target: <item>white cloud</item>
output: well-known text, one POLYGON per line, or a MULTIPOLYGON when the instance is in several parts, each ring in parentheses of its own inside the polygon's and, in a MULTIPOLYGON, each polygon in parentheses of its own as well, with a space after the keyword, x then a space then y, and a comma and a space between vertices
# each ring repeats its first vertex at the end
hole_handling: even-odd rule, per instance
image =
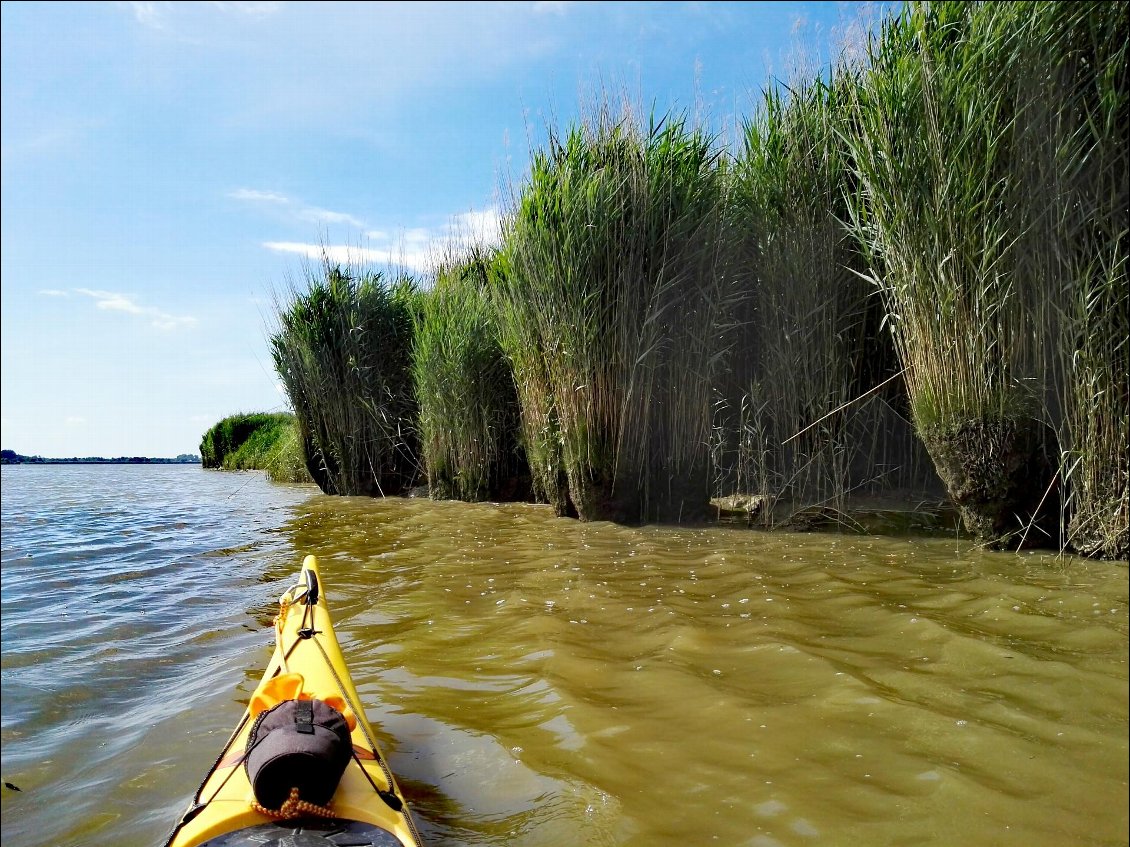
POLYGON ((533 3, 533 12, 541 14, 555 14, 560 16, 564 15, 569 3, 564 0, 541 0, 533 3))
POLYGON ((282 5, 278 2, 220 2, 220 0, 213 0, 211 5, 222 11, 229 11, 253 17, 263 17, 273 14, 279 10, 282 5))
POLYGON ((284 208, 297 220, 319 223, 345 224, 361 230, 365 229, 365 223, 349 213, 335 211, 305 204, 277 192, 245 188, 241 188, 228 193, 229 197, 243 202, 284 208))
POLYGON ((53 289, 41 289, 38 293, 45 296, 61 298, 65 298, 69 296, 67 292, 63 290, 53 289))
POLYGON ((346 265, 371 264, 396 265, 420 272, 427 270, 431 264, 431 255, 422 250, 406 250, 378 249, 340 245, 325 245, 297 242, 264 242, 263 246, 272 251, 299 255, 309 259, 320 261, 324 258, 331 262, 346 265))
POLYGON ((183 23, 184 16, 195 11, 194 6, 206 8, 210 7, 224 14, 234 14, 254 18, 264 18, 277 12, 281 4, 277 2, 222 2, 215 0, 206 4, 176 3, 160 0, 156 2, 130 2, 117 4, 130 8, 137 23, 154 30, 166 32, 171 29, 171 20, 174 15, 179 15, 183 23))
POLYGON ((65 424, 68 426, 81 426, 86 424, 86 418, 81 416, 69 416, 65 418, 65 424))
POLYGON ((143 309, 121 294, 100 290, 93 290, 77 287, 76 292, 90 297, 96 300, 96 304, 99 309, 122 311, 133 314, 143 314, 143 309))
POLYGON ((492 245, 497 245, 501 243, 502 230, 502 219, 498 210, 493 208, 483 211, 472 211, 455 216, 454 222, 450 225, 451 234, 463 239, 465 243, 484 243, 492 245))
POLYGON ((299 211, 299 216, 305 220, 322 223, 341 223, 350 225, 358 229, 364 229, 365 224, 349 214, 322 209, 315 207, 305 207, 299 211))
POLYGON ((126 4, 132 9, 135 19, 144 26, 158 30, 163 30, 167 28, 167 15, 172 5, 168 2, 131 2, 126 4))
POLYGON ((97 308, 110 311, 118 311, 148 319, 153 327, 162 330, 170 330, 196 324, 196 318, 189 316, 176 316, 153 307, 139 305, 125 295, 114 292, 81 288, 74 288, 74 292, 94 299, 97 308))
POLYGON ((290 199, 284 195, 269 191, 264 191, 242 188, 228 193, 228 196, 235 199, 252 202, 261 202, 285 205, 291 203, 290 199))
POLYGON ((405 243, 417 246, 431 242, 435 237, 431 230, 424 228, 412 228, 403 232, 401 239, 405 243))

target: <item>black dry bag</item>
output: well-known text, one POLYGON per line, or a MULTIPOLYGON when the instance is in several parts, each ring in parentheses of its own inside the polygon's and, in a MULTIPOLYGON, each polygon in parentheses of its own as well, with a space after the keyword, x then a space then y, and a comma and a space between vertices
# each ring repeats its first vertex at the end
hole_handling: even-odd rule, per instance
POLYGON ((293 788, 298 788, 300 799, 318 805, 328 804, 351 757, 352 745, 348 725, 342 714, 321 700, 308 700, 287 700, 260 714, 249 735, 245 759, 245 767, 257 801, 266 809, 278 809, 288 798, 293 788))

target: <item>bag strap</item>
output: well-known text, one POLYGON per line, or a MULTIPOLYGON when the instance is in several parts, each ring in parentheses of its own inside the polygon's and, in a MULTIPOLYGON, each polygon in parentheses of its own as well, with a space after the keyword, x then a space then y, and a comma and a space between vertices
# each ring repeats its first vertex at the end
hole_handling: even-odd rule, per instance
POLYGON ((303 734, 314 734, 314 716, 313 701, 309 700, 299 700, 295 702, 294 713, 294 718, 297 732, 303 734))

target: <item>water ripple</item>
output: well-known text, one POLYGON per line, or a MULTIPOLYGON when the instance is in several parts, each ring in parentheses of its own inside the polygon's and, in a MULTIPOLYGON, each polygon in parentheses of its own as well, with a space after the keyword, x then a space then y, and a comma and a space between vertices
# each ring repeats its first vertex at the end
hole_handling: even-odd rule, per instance
POLYGON ((1127 573, 1125 565, 982 552, 953 542, 589 524, 555 518, 546 507, 327 497, 251 477, 154 467, 3 469, 3 777, 23 790, 2 793, 5 845, 141 845, 159 842, 234 725, 269 655, 275 599, 305 552, 317 552, 340 640, 370 718, 431 845, 731 845, 984 844, 1038 847, 1127 844, 1127 573), (65 811, 41 800, 66 794, 65 811))

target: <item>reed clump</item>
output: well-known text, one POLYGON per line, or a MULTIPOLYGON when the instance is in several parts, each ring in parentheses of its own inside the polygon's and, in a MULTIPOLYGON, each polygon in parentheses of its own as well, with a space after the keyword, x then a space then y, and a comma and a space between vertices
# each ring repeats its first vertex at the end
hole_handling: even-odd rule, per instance
POLYGON ((1066 544, 1080 553, 1117 558, 1130 556, 1130 288, 1127 279, 1127 244, 1130 231, 1130 155, 1127 132, 1130 121, 1130 46, 1126 36, 1127 2, 1021 3, 1016 9, 996 10, 1000 27, 1014 28, 1022 35, 1008 60, 1012 71, 1007 80, 1016 104, 1013 133, 1013 206, 1018 236, 1015 275, 1028 302, 1037 343, 1046 420, 1057 432, 1060 447, 1058 481, 1065 492, 1060 519, 1066 544))
POLYGON ((799 78, 789 85, 779 83, 766 88, 756 117, 744 125, 741 150, 733 170, 735 212, 741 234, 740 294, 735 347, 720 410, 720 486, 761 496, 759 518, 766 526, 815 507, 845 511, 847 493, 889 487, 922 489, 931 483, 923 474, 914 434, 897 409, 903 390, 893 349, 881 331, 882 303, 859 273, 865 266, 857 240, 844 224, 855 177, 844 135, 850 129, 848 107, 861 70, 839 62, 827 77, 799 78))
POLYGON ((225 459, 239 449, 260 429, 273 429, 288 422, 291 417, 283 413, 242 413, 225 417, 208 429, 202 438, 200 446, 202 467, 216 469, 223 467, 225 459))
POLYGON ((436 499, 457 499, 469 501, 527 499, 530 495, 529 469, 519 443, 520 413, 513 375, 500 346, 497 314, 490 290, 496 251, 476 246, 465 256, 445 256, 437 270, 433 287, 424 296, 415 320, 413 355, 414 386, 419 407, 419 433, 421 454, 426 469, 430 496, 436 499))
POLYGON ((1069 547, 1091 555, 1127 556, 1130 351, 1127 278, 1127 58, 1126 3, 1064 2, 912 3, 871 43, 871 66, 858 89, 848 136, 860 180, 853 224, 871 259, 871 277, 883 294, 895 343, 904 364, 914 421, 971 532, 996 545, 1035 543, 1069 547))
POLYGON ((526 447, 538 484, 564 512, 571 504, 582 519, 690 521, 706 516, 710 489, 711 384, 721 353, 718 329, 730 283, 723 157, 710 135, 676 115, 644 124, 626 114, 598 107, 588 119, 561 133, 551 129, 547 146, 534 152, 531 170, 505 228, 502 284, 499 288, 504 342, 520 386, 526 447), (567 483, 567 501, 561 491, 562 476, 567 483))
POLYGON ((535 303, 532 299, 523 295, 513 282, 509 265, 511 253, 504 248, 497 253, 491 267, 491 292, 501 348, 510 366, 520 409, 519 438, 530 472, 531 494, 534 500, 550 504, 558 517, 578 517, 570 496, 560 436, 560 425, 535 303))
POLYGON ((377 270, 348 267, 325 258, 319 269, 306 268, 304 289, 292 285, 287 300, 277 305, 278 329, 269 337, 273 360, 296 415, 308 470, 321 489, 328 494, 381 496, 402 494, 414 485, 419 475, 416 402, 412 384, 411 357, 413 310, 417 308, 418 292, 413 280, 403 277, 390 280, 377 270))
POLYGON ((870 68, 854 91, 853 132, 847 134, 858 177, 858 200, 852 208, 855 230, 870 259, 871 279, 885 298, 887 320, 903 366, 914 422, 969 530, 986 542, 1004 544, 1041 519, 1041 497, 1053 480, 1055 448, 1033 392, 1029 317, 1014 274, 1016 237, 1009 138, 1016 107, 1001 81, 1009 66, 1001 54, 1010 38, 987 5, 958 3, 913 4, 886 24, 871 48, 870 68))

